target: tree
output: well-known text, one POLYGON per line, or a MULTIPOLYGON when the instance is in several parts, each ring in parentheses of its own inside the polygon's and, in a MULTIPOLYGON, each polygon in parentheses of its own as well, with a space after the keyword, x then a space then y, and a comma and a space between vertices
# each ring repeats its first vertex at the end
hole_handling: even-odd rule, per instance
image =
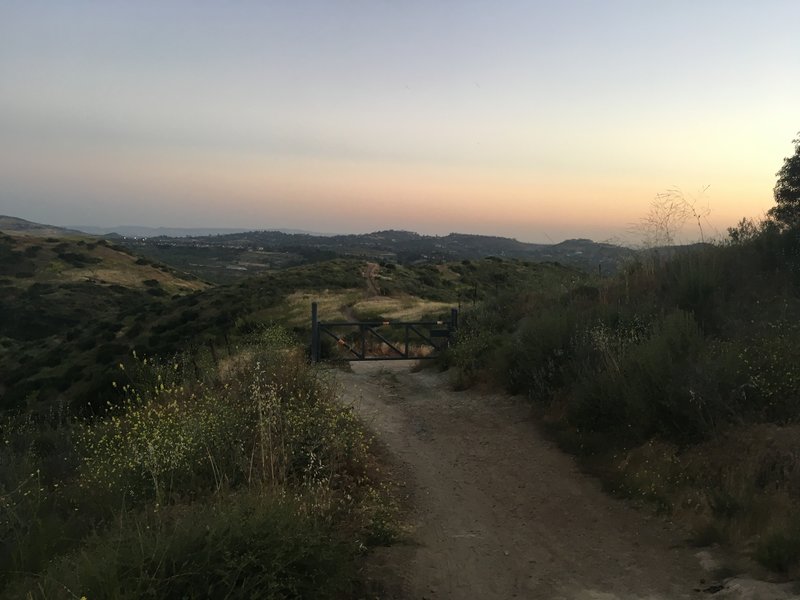
POLYGON ((783 166, 776 175, 778 178, 774 190, 775 206, 769 210, 768 214, 782 225, 789 227, 796 227, 800 225, 800 132, 798 138, 794 139, 795 151, 793 156, 785 158, 783 166))

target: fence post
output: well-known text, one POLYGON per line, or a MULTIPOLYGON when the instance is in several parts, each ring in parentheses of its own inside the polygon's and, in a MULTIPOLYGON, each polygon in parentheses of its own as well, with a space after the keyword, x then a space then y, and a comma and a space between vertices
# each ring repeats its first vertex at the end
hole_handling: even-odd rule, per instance
POLYGON ((316 364, 320 358, 320 345, 318 321, 318 307, 317 302, 312 302, 311 309, 312 332, 311 341, 311 360, 312 364, 316 364))
POLYGON ((458 309, 456 308, 452 308, 451 311, 451 318, 450 329, 455 331, 458 327, 458 309))

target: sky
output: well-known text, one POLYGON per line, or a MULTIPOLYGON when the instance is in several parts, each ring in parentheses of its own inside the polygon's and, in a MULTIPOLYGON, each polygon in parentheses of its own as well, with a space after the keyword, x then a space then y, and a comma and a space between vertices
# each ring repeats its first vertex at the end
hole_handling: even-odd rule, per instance
MULTIPOLYGON (((535 243, 582 237, 626 242, 658 194, 677 188, 704 217, 705 235, 721 234, 743 217, 759 218, 771 205, 775 176, 800 129, 800 3, 795 0, 547 1, 400 0, 254 1, 0 1, 0 213, 57 225, 135 225, 201 227, 288 228, 341 234, 401 228, 436 235, 458 232, 508 236, 535 243)), ((696 225, 680 234, 687 240, 697 237, 696 225)))

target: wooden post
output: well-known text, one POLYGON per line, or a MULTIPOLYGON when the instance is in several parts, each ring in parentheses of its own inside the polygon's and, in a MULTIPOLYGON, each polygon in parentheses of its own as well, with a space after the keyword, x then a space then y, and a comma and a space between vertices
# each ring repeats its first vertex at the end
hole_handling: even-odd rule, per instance
POLYGON ((312 325, 311 348, 311 361, 313 365, 320 361, 320 345, 318 317, 318 307, 317 302, 312 302, 311 309, 312 307, 311 316, 312 325))

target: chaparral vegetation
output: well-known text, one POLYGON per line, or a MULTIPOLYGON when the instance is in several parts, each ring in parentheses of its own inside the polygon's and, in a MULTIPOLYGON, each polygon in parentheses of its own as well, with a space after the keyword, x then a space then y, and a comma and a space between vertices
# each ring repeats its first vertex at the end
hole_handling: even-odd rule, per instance
POLYGON ((531 400, 545 425, 564 448, 580 456, 586 468, 600 476, 611 493, 637 498, 693 525, 696 543, 729 542, 740 548, 752 548, 753 557, 772 570, 800 573, 800 283, 800 230, 797 219, 800 145, 796 140, 796 152, 778 173, 775 208, 761 223, 745 219, 729 230, 727 239, 681 251, 658 248, 642 251, 616 277, 591 280, 571 289, 517 289, 495 295, 464 315, 458 342, 446 358, 456 386, 465 387, 487 379, 531 400))

